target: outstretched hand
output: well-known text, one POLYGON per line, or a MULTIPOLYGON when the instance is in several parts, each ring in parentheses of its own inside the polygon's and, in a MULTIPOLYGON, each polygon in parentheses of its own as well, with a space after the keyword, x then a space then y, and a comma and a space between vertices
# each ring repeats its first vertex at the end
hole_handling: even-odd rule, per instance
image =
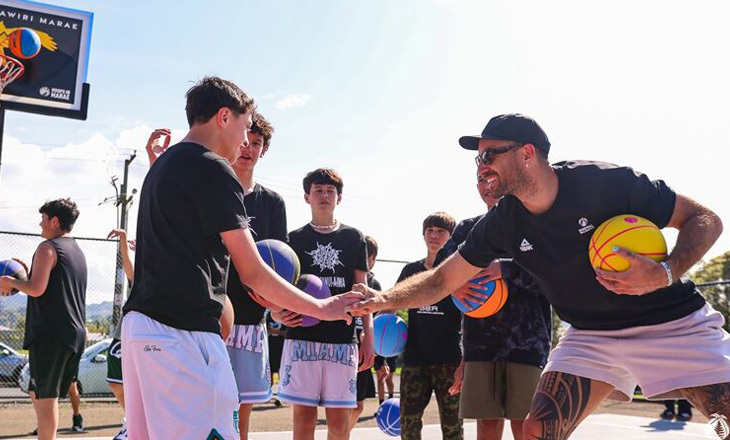
POLYGON ((343 294, 334 296, 321 300, 324 304, 324 306, 320 311, 318 318, 322 320, 330 321, 345 320, 348 325, 352 323, 353 315, 348 313, 349 307, 363 300, 366 297, 361 293, 353 290, 353 291, 343 294))
POLYGON ((615 272, 603 270, 595 268, 596 278, 599 283, 608 290, 618 294, 631 295, 642 295, 656 291, 656 290, 667 286, 667 274, 664 268, 660 264, 649 258, 644 256, 635 254, 622 248, 617 247, 613 249, 616 254, 628 260, 630 264, 629 270, 621 272, 615 272))
POLYGON ((346 310, 353 316, 363 316, 383 309, 386 303, 381 293, 370 288, 364 284, 360 283, 354 285, 353 290, 349 293, 356 293, 361 295, 361 300, 350 305, 346 310))

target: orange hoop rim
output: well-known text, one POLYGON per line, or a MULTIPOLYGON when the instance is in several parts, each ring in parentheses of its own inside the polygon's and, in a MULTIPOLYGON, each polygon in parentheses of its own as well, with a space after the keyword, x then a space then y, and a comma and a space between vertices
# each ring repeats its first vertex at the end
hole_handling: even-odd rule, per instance
POLYGON ((4 54, 0 54, 0 92, 1 94, 6 85, 18 78, 24 73, 24 66, 20 60, 4 54))

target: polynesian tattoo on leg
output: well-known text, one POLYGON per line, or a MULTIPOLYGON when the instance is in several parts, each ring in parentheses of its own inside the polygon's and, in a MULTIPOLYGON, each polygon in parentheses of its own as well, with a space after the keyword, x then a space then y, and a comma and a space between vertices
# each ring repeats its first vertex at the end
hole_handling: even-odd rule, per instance
POLYGON ((589 379, 570 374, 558 372, 548 372, 543 375, 534 396, 530 411, 530 417, 541 426, 541 435, 533 436, 531 440, 562 440, 567 438, 573 431, 582 419, 588 404, 591 390, 591 380, 589 379))
POLYGON ((709 418, 714 415, 723 416, 726 420, 730 420, 730 383, 722 383, 703 386, 680 389, 681 394, 705 415, 709 418))

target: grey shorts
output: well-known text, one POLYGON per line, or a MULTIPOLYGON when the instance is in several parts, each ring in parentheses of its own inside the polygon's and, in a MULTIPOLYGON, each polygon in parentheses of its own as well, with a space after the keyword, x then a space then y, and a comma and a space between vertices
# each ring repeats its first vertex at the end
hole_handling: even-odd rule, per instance
POLYGON ((467 419, 495 419, 524 420, 529 412, 533 395, 539 381, 542 369, 534 366, 500 361, 496 362, 471 362, 465 362, 463 380, 460 399, 460 417, 467 419))
POLYGON ((557 371, 605 382, 616 387, 609 398, 630 402, 636 385, 640 385, 645 396, 651 400, 658 400, 682 398, 678 390, 683 388, 704 386, 719 383, 730 382, 730 334, 723 330, 724 317, 707 303, 703 308, 685 317, 662 324, 606 331, 581 330, 569 328, 551 353, 544 372, 557 371))

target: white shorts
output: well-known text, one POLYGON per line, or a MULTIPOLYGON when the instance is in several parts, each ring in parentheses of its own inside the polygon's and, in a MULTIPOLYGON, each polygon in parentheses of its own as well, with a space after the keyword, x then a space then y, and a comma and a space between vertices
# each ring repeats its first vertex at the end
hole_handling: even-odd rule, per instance
POLYGON ((358 351, 356 343, 343 344, 326 343, 287 339, 284 343, 280 371, 280 379, 278 393, 279 399, 292 404, 310 406, 322 406, 326 408, 357 408, 356 392, 357 382, 358 351))
POLYGON ((231 362, 238 389, 239 403, 260 403, 270 401, 272 394, 267 332, 265 323, 254 325, 235 325, 226 341, 226 346, 231 362))
POLYGON ((140 313, 130 312, 125 316, 122 329, 124 388, 129 437, 136 440, 161 439, 183 439, 197 440, 210 438, 238 439, 238 404, 235 381, 226 349, 219 335, 207 332, 181 330, 164 325, 140 313))
POLYGON ((616 388, 609 398, 625 401, 630 401, 637 383, 641 386, 644 395, 651 400, 683 398, 678 390, 682 388, 703 386, 720 383, 730 382, 730 335, 722 329, 724 317, 707 304, 702 308, 685 317, 662 324, 607 331, 592 331, 569 328, 551 353, 543 373, 550 371, 558 371, 608 383, 616 388))

